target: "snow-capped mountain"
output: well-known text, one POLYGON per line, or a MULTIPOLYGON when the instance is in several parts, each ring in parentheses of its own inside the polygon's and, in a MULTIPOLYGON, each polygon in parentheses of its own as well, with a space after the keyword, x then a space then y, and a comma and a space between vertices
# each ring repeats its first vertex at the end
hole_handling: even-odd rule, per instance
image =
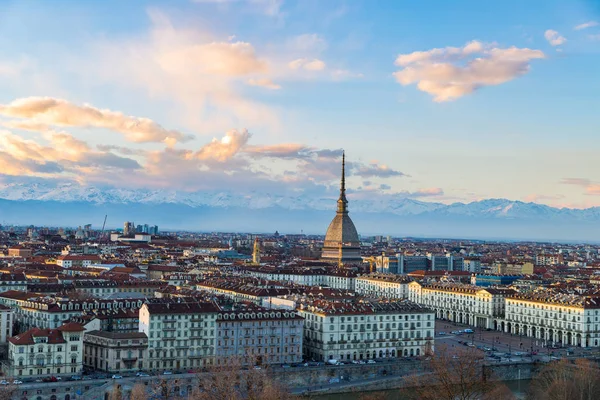
MULTIPOLYGON (((104 215, 108 214, 113 227, 119 227, 124 220, 145 221, 173 229, 258 231, 319 232, 324 231, 336 207, 337 193, 322 197, 314 197, 303 195, 277 195, 256 192, 241 195, 230 192, 189 192, 165 190, 143 190, 116 188, 103 188, 67 183, 55 185, 43 183, 0 183, 0 223, 29 224, 79 225, 103 220, 104 215)), ((556 208, 540 204, 502 199, 490 199, 468 203, 444 204, 390 196, 357 198, 349 194, 350 212, 361 233, 384 233, 417 236, 475 237, 581 240, 600 240, 600 207, 581 209, 556 208)))
MULTIPOLYGON (((168 190, 149 190, 114 188, 101 188, 70 183, 65 183, 54 186, 42 183, 25 184, 21 183, 0 184, 0 199, 19 201, 35 200, 39 201, 72 202, 85 202, 99 205, 106 204, 146 204, 150 205, 171 204, 178 204, 194 207, 208 206, 213 207, 242 207, 252 209, 263 209, 276 206, 284 209, 299 210, 334 210, 336 194, 329 198, 315 198, 304 196, 283 196, 256 192, 244 195, 235 194, 228 192, 188 192, 168 190)), ((501 199, 490 199, 468 203, 455 203, 448 205, 440 203, 420 201, 408 198, 393 198, 353 199, 349 195, 351 211, 358 212, 381 212, 404 215, 434 214, 438 215, 503 218, 559 218, 563 217, 588 219, 600 217, 600 208, 592 208, 583 210, 561 209, 539 204, 501 199)))

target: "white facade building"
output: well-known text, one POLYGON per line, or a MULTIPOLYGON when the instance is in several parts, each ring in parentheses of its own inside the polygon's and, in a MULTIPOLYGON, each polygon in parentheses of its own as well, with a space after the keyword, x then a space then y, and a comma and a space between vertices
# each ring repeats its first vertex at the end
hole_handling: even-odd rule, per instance
POLYGON ((443 319, 488 329, 499 330, 505 315, 505 298, 515 293, 513 289, 495 288, 484 288, 466 284, 448 283, 424 284, 412 281, 409 285, 409 299, 423 306, 435 310, 436 318, 443 319))
POLYGON ((583 296, 570 294, 552 293, 518 293, 506 299, 506 317, 503 329, 508 332, 542 340, 544 344, 561 344, 565 346, 600 347, 600 296, 583 296))
POLYGON ((307 358, 321 361, 333 359, 342 361, 381 358, 389 358, 424 355, 433 350, 434 342, 435 316, 434 312, 409 301, 384 301, 372 302, 364 300, 345 302, 338 301, 307 300, 299 302, 298 312, 305 318, 304 339, 304 353, 307 358))
POLYGON ((83 333, 84 329, 81 325, 74 323, 68 323, 56 329, 42 329, 34 328, 13 337, 9 338, 8 359, 3 368, 6 375, 16 377, 32 377, 58 375, 68 375, 78 374, 82 372, 83 333))
POLYGON ((373 297, 391 298, 402 299, 408 298, 408 284, 413 280, 406 276, 388 273, 389 274, 379 273, 374 273, 356 278, 355 291, 359 294, 364 296, 373 297))

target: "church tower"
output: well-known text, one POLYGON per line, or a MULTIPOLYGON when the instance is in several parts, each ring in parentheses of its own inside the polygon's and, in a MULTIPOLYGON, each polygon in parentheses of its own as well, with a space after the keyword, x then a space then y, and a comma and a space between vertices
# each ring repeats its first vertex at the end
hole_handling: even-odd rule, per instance
POLYGON ((254 241, 253 252, 253 264, 259 265, 260 263, 260 245, 258 237, 256 237, 254 241))

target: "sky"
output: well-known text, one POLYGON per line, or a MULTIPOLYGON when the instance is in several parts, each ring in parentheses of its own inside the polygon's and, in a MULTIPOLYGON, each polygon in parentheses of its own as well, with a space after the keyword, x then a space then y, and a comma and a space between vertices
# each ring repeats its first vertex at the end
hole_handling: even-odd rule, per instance
POLYGON ((349 198, 413 199, 449 203, 495 198, 537 202, 559 207, 583 208, 600 205, 600 170, 597 159, 600 143, 600 1, 554 0, 452 1, 293 0, 53 1, 0 1, 0 182, 76 182, 80 185, 185 191, 226 191, 243 195, 258 192, 289 196, 334 197, 338 190, 342 148, 346 152, 349 198))

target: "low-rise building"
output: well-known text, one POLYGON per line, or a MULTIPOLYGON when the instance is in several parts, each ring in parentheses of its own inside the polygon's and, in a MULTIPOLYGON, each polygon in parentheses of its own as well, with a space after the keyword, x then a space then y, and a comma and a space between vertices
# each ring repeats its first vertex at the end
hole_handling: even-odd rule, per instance
POLYGON ((8 359, 3 366, 4 373, 9 376, 16 377, 34 377, 56 375, 79 374, 82 370, 83 338, 83 327, 75 323, 67 323, 56 329, 45 329, 33 328, 21 334, 9 338, 8 359))
POLYGON ((84 333, 83 343, 84 345, 83 360, 84 366, 91 369, 104 371, 112 373, 119 373, 136 371, 146 369, 146 360, 148 352, 148 338, 144 332, 108 332, 96 330, 84 333))

